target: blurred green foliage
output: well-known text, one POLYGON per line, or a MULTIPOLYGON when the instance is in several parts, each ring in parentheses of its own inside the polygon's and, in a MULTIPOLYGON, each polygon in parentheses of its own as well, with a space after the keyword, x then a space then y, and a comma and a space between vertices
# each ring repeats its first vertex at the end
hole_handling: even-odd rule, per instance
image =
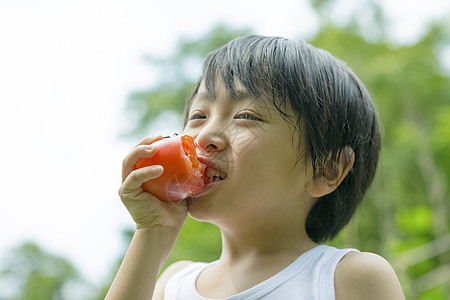
POLYGON ((55 299, 53 300, 65 299, 65 293, 70 284, 80 280, 79 275, 70 262, 59 256, 51 254, 45 251, 32 242, 26 242, 21 245, 11 250, 8 256, 4 258, 1 264, 0 277, 0 299, 8 299, 12 300, 17 299, 25 300, 46 299, 55 299))

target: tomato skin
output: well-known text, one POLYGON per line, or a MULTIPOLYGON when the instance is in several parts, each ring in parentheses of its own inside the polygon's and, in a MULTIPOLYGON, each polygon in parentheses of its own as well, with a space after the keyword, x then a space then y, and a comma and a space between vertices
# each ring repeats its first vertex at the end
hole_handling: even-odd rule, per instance
POLYGON ((162 201, 174 201, 183 199, 192 196, 201 192, 204 186, 203 174, 204 166, 198 163, 193 167, 193 160, 196 160, 195 148, 193 144, 193 139, 189 136, 174 136, 176 137, 166 138, 156 141, 152 145, 157 147, 157 152, 153 157, 141 159, 135 166, 135 169, 153 165, 162 165, 164 169, 163 174, 159 177, 146 182, 141 186, 145 191, 152 194, 162 201), (194 158, 187 156, 185 148, 189 146, 191 150, 194 149, 194 158))

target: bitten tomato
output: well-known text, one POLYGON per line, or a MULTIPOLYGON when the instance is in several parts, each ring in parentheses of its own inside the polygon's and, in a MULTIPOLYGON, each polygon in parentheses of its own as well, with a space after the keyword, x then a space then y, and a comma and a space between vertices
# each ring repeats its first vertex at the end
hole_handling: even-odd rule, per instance
POLYGON ((135 169, 153 165, 161 165, 165 168, 163 173, 160 177, 145 182, 142 186, 144 190, 152 194, 162 201, 171 201, 180 200, 197 194, 201 192, 204 186, 204 181, 203 174, 205 169, 205 165, 199 162, 194 144, 194 139, 187 134, 182 136, 177 136, 156 141, 152 144, 158 148, 157 152, 153 157, 141 159, 135 166, 135 169))

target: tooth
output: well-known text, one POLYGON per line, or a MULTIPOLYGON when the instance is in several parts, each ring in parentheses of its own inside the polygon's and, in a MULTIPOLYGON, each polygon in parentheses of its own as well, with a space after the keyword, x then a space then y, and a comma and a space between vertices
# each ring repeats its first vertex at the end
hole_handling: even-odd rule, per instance
POLYGON ((212 177, 216 176, 216 172, 217 174, 216 170, 212 169, 208 169, 207 176, 212 178, 212 177))

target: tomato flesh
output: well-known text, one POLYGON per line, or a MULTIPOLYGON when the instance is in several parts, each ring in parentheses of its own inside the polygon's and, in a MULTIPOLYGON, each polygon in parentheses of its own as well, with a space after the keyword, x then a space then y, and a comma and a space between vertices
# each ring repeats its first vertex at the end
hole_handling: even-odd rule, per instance
POLYGON ((198 161, 197 154, 194 143, 194 139, 188 135, 171 137, 160 140, 151 144, 157 147, 157 152, 153 157, 141 159, 135 166, 135 169, 153 165, 161 165, 165 168, 163 174, 159 177, 146 182, 141 186, 145 191, 152 194, 162 201, 174 201, 179 200, 199 194, 203 190, 204 184, 204 177, 205 165, 198 161))

